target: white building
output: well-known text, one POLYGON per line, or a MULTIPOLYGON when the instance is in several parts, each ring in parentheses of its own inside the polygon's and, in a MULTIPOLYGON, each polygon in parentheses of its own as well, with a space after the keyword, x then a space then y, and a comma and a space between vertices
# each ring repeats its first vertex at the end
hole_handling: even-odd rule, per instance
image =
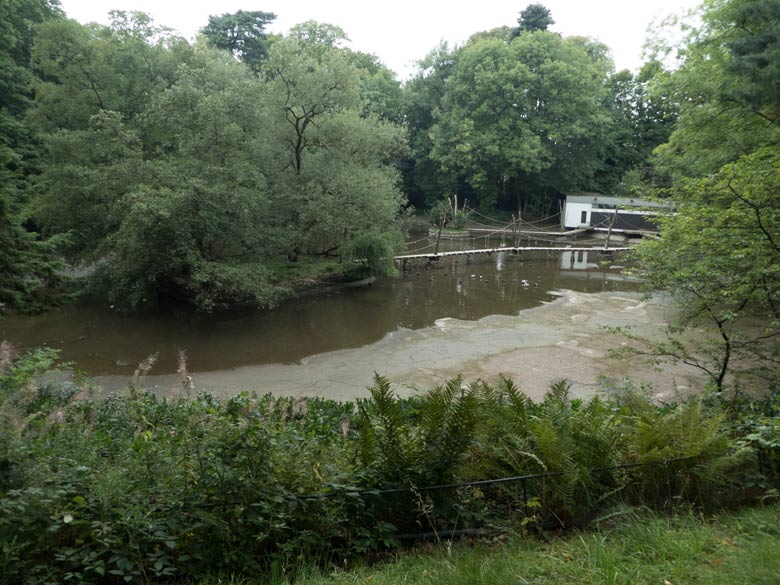
POLYGON ((611 223, 613 232, 635 233, 640 234, 644 232, 658 232, 658 227, 652 217, 670 213, 672 208, 671 204, 638 199, 614 197, 593 193, 566 194, 561 216, 562 227, 572 229, 590 227, 595 230, 608 231, 611 223))

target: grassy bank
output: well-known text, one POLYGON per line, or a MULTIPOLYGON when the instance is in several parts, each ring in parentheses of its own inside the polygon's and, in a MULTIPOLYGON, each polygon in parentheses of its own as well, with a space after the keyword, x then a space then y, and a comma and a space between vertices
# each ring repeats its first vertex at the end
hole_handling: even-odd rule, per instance
MULTIPOLYGON (((374 583, 385 585, 484 585, 570 583, 599 585, 608 584, 695 584, 752 585, 780 583, 780 504, 712 516, 704 518, 692 512, 669 517, 634 511, 611 521, 600 522, 595 530, 550 538, 549 543, 537 538, 513 538, 480 543, 475 546, 444 544, 427 550, 422 548, 386 563, 353 571, 311 575, 294 582, 300 585, 343 585, 374 583)), ((245 585, 254 583, 248 578, 245 585)))

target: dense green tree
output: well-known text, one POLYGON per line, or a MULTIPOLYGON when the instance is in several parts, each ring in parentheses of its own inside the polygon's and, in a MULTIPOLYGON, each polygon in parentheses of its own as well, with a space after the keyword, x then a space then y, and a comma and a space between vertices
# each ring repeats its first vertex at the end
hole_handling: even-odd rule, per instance
POLYGON ((49 233, 72 233, 72 252, 89 259, 101 254, 99 243, 107 236, 115 232, 121 219, 115 206, 142 178, 142 159, 152 137, 140 133, 138 125, 155 96, 175 82, 180 67, 192 58, 191 49, 183 39, 169 36, 165 30, 155 26, 145 14, 112 12, 112 26, 81 25, 71 20, 52 21, 41 26, 33 50, 33 58, 45 81, 38 84, 34 119, 46 134, 47 163, 40 181, 41 194, 36 203, 35 217, 49 233))
POLYGON ((137 12, 111 11, 111 26, 93 25, 84 26, 72 20, 53 21, 40 26, 33 51, 33 61, 45 81, 37 86, 35 117, 43 130, 78 130, 87 128, 91 117, 101 111, 120 111, 124 120, 131 120, 144 111, 153 95, 170 85, 175 78, 179 67, 187 62, 191 49, 184 39, 170 34, 167 29, 155 26, 147 15, 137 12))
POLYGON ((361 71, 353 65, 350 52, 332 46, 329 41, 325 44, 296 36, 274 44, 269 62, 269 100, 275 155, 267 159, 275 162, 271 173, 283 196, 275 205, 276 219, 286 229, 293 244, 289 252, 293 258, 300 252, 329 253, 337 251, 350 235, 368 230, 394 231, 393 219, 403 199, 397 185, 399 177, 394 163, 404 151, 405 135, 398 126, 379 119, 374 113, 365 114, 361 97, 361 71))
POLYGON ((350 52, 350 61, 360 70, 359 91, 365 113, 373 113, 379 115, 381 118, 399 123, 403 121, 402 91, 401 84, 398 80, 396 74, 384 65, 377 56, 359 51, 350 52))
POLYGON ((119 112, 101 111, 91 117, 89 125, 82 130, 58 131, 47 137, 47 160, 38 183, 41 194, 36 203, 36 219, 51 233, 71 233, 71 249, 79 259, 93 260, 101 255, 100 245, 107 236, 115 232, 123 219, 116 206, 143 178, 142 144, 138 133, 124 123, 119 112))
POLYGON ((668 140, 677 117, 677 107, 669 95, 658 89, 669 75, 657 61, 650 61, 644 65, 635 77, 627 69, 613 74, 607 80, 608 95, 604 108, 612 115, 604 153, 593 183, 592 189, 598 192, 608 193, 613 192, 626 173, 634 171, 633 176, 637 179, 663 187, 663 177, 656 174, 651 163, 651 157, 654 149, 668 140))
POLYGON ((345 31, 340 27, 335 25, 309 20, 291 27, 288 35, 290 39, 295 40, 308 47, 309 51, 316 51, 315 47, 319 47, 319 51, 323 51, 327 48, 344 48, 346 44, 350 40, 345 31))
POLYGON ((182 70, 174 85, 154 97, 137 129, 151 145, 145 160, 134 159, 132 152, 113 158, 113 166, 127 171, 133 162, 138 165, 133 178, 127 178, 128 192, 114 203, 119 224, 98 247, 104 281, 116 299, 130 295, 133 301, 142 300, 147 293, 161 290, 191 298, 201 308, 242 303, 272 305, 282 291, 269 282, 268 272, 258 260, 284 248, 266 224, 271 212, 266 179, 258 166, 259 143, 267 135, 262 112, 254 105, 262 100, 262 89, 245 68, 222 53, 199 49, 189 67, 182 70))
POLYGON ((430 132, 433 143, 431 155, 452 178, 452 185, 467 181, 483 206, 495 205, 524 210, 531 204, 538 213, 554 209, 552 194, 578 186, 591 179, 596 170, 609 122, 608 114, 603 107, 606 91, 605 80, 612 64, 600 47, 591 46, 584 39, 564 39, 556 34, 541 31, 520 36, 508 43, 499 39, 481 39, 464 46, 446 84, 446 91, 430 132))
POLYGON ((706 369, 719 389, 725 385, 727 372, 734 370, 734 363, 741 357, 741 370, 777 382, 780 378, 778 335, 780 331, 780 151, 772 147, 764 147, 724 167, 714 177, 678 182, 676 187, 679 206, 676 214, 662 223, 662 239, 645 241, 640 249, 648 285, 654 289, 671 291, 680 302, 675 332, 708 323, 715 328, 713 338, 686 347, 674 337, 672 342, 657 344, 656 349, 706 369))
POLYGON ((57 259, 58 250, 61 246, 63 238, 51 238, 45 241, 39 241, 35 235, 22 227, 19 214, 12 206, 11 198, 0 194, 0 314, 6 309, 34 312, 44 309, 52 304, 59 293, 56 287, 60 286, 64 279, 61 273, 65 265, 57 259))
POLYGON ((694 362, 709 355, 708 367, 717 386, 722 389, 735 356, 743 355, 756 374, 778 381, 780 374, 777 339, 780 334, 780 246, 780 182, 780 123, 772 64, 765 57, 779 51, 780 39, 775 35, 777 2, 773 0, 726 0, 705 4, 701 25, 683 46, 684 61, 666 85, 680 105, 680 118, 668 143, 658 149, 660 168, 670 170, 675 181, 671 191, 678 205, 678 214, 663 223, 662 240, 644 243, 640 253, 651 285, 674 292, 680 302, 681 318, 678 323, 683 329, 709 322, 716 330, 714 341, 697 354, 675 341, 659 349, 694 362))
POLYGON ((48 162, 41 180, 37 216, 51 233, 72 233, 74 256, 97 263, 95 282, 115 300, 137 303, 160 291, 187 298, 205 309, 238 303, 270 306, 286 293, 283 283, 275 281, 269 265, 303 254, 336 254, 355 237, 371 232, 387 243, 397 234, 396 219, 402 200, 394 163, 402 155, 405 137, 401 128, 368 111, 362 92, 366 71, 354 65, 355 54, 315 35, 275 40, 259 77, 227 52, 204 43, 193 47, 152 27, 141 15, 135 15, 107 27, 78 25, 72 22, 43 28, 35 53, 48 78, 37 103, 40 123, 47 130, 48 162), (66 60, 57 49, 57 39, 64 39, 66 60), (135 71, 138 58, 146 62, 146 72, 135 71))
POLYGON ((551 25, 555 24, 550 12, 543 4, 531 4, 521 11, 518 20, 518 34, 525 32, 546 31, 551 25))
POLYGON ((51 286, 57 280, 54 242, 43 242, 23 227, 27 216, 24 211, 31 179, 37 172, 40 153, 39 142, 26 120, 32 96, 35 78, 30 66, 30 56, 35 27, 40 23, 60 16, 57 3, 44 0, 5 0, 2 5, 3 15, 0 21, 0 133, 0 311, 4 307, 25 310, 40 309, 51 286))
POLYGON ((451 75, 457 60, 458 51, 449 49, 447 45, 443 43, 419 62, 417 74, 405 84, 403 90, 403 108, 405 121, 409 129, 410 153, 403 166, 404 189, 412 204, 419 207, 429 207, 453 190, 450 183, 438 164, 430 155, 433 146, 430 131, 434 123, 434 114, 440 110, 445 93, 447 80, 451 75))
POLYGON ((706 5, 701 26, 693 30, 680 53, 684 57, 681 65, 665 84, 665 89, 680 106, 680 119, 668 141, 658 152, 660 166, 676 177, 705 176, 715 173, 724 165, 765 145, 780 143, 780 119, 777 114, 776 92, 772 89, 777 70, 768 58, 778 50, 780 40, 770 34, 776 24, 767 14, 777 14, 771 9, 778 4, 776 0, 720 0, 706 5), (750 58, 742 52, 748 47, 757 52, 750 58), (747 24, 742 19, 753 13, 756 19, 747 24), (750 68, 752 57, 756 65, 750 68))
POLYGON ((727 3, 722 10, 722 19, 727 19, 734 25, 734 31, 726 42, 731 57, 728 63, 728 71, 737 78, 738 83, 727 96, 758 114, 776 123, 780 117, 780 17, 780 0, 755 0, 727 3))
POLYGON ((259 11, 246 11, 240 10, 235 13, 228 13, 217 16, 211 15, 207 24, 201 31, 213 46, 229 51, 232 55, 245 63, 252 69, 257 71, 267 57, 269 48, 269 40, 265 28, 276 19, 276 14, 259 11))

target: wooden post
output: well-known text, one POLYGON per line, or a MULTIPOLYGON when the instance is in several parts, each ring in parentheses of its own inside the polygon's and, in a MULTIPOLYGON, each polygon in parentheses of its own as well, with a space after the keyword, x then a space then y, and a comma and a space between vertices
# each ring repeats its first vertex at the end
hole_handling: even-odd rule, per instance
POLYGON ((615 211, 609 225, 607 236, 604 248, 606 251, 609 247, 611 234, 613 227, 617 220, 618 212, 619 208, 616 205, 615 211))
POLYGON ((558 204, 559 212, 558 212, 561 228, 562 231, 564 228, 564 219, 562 211, 562 205, 560 199, 558 200, 558 204))
POLYGON ((440 212, 440 218, 439 229, 437 235, 434 252, 434 256, 437 256, 439 247, 440 239, 446 217, 446 210, 442 209, 440 212))

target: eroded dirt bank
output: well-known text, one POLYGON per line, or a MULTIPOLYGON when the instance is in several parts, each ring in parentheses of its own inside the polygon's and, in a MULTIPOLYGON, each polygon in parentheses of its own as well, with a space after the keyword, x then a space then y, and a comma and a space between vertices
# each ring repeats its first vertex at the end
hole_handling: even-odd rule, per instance
MULTIPOLYGON (((652 385, 652 393, 660 399, 672 399, 698 385, 699 373, 694 369, 682 366, 654 368, 635 358, 617 358, 608 351, 619 348, 626 340, 604 330, 604 326, 630 326, 634 332, 658 336, 671 316, 660 298, 646 300, 634 293, 607 293, 587 294, 564 290, 555 301, 511 316, 495 315, 475 321, 440 319, 435 326, 413 331, 399 330, 372 344, 359 348, 331 352, 309 357, 296 364, 269 364, 193 374, 191 383, 196 388, 227 396, 243 390, 297 396, 321 396, 341 400, 364 396, 375 372, 388 377, 403 395, 438 384, 461 373, 467 381, 477 378, 493 381, 501 374, 511 378, 533 399, 541 399, 551 383, 561 379, 570 380, 574 395, 590 395, 597 391, 604 379, 617 383, 628 377, 639 383, 652 385)), ((177 374, 145 377, 143 384, 162 394, 182 391, 181 379, 177 374)), ((121 376, 105 376, 96 378, 102 393, 114 392, 127 386, 129 378, 121 376)))

